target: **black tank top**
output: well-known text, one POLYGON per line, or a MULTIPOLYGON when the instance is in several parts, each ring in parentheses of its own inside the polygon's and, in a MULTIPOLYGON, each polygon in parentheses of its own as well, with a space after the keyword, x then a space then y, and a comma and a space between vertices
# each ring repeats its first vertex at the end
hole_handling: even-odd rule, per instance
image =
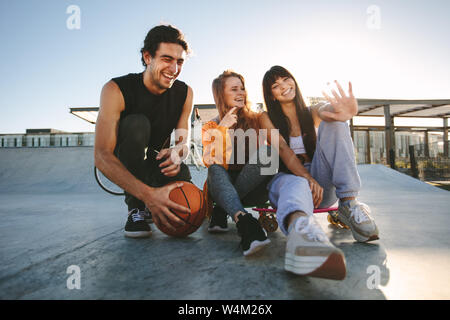
POLYGON ((125 103, 125 108, 120 117, 120 121, 130 114, 141 114, 147 117, 151 125, 151 132, 149 144, 149 148, 160 150, 165 142, 169 139, 171 133, 175 129, 181 115, 182 111, 187 95, 187 86, 183 81, 176 80, 170 88, 160 95, 156 95, 152 93, 145 87, 143 79, 143 73, 130 73, 130 74, 112 79, 119 87, 123 95, 125 103))

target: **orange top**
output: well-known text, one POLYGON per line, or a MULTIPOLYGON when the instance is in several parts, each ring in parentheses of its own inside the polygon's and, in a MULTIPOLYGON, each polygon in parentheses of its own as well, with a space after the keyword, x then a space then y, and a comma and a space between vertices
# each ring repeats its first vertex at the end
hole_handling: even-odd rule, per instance
POLYGON ((232 151, 232 145, 231 138, 228 132, 228 128, 219 125, 214 121, 209 121, 203 125, 202 130, 203 158, 203 163, 208 167, 214 164, 218 164, 222 166, 226 169, 228 169, 228 164, 231 157, 232 151))

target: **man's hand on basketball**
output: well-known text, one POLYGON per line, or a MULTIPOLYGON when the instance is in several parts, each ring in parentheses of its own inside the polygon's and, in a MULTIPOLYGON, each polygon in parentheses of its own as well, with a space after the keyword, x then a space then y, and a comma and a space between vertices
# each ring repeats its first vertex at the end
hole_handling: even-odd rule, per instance
POLYGON ((150 192, 144 202, 149 210, 152 214, 152 218, 157 227, 163 225, 167 227, 172 230, 176 229, 170 224, 168 220, 170 220, 181 226, 185 224, 182 220, 178 218, 175 214, 171 212, 171 209, 176 210, 182 212, 190 213, 190 209, 186 207, 180 205, 170 200, 169 195, 172 190, 178 187, 184 186, 182 182, 177 182, 158 188, 151 188, 150 192))
POLYGON ((156 158, 156 160, 167 159, 158 165, 161 169, 161 173, 168 177, 173 177, 177 175, 180 171, 181 158, 180 157, 178 153, 175 149, 169 149, 162 149, 158 154, 156 158))
POLYGON ((321 115, 333 121, 341 121, 343 122, 349 120, 358 113, 358 104, 356 99, 353 94, 352 89, 352 85, 350 81, 349 84, 348 97, 339 83, 335 79, 335 83, 338 89, 339 93, 337 93, 334 89, 330 89, 334 98, 329 96, 324 92, 322 93, 326 99, 331 105, 333 107, 333 111, 320 111, 321 115))

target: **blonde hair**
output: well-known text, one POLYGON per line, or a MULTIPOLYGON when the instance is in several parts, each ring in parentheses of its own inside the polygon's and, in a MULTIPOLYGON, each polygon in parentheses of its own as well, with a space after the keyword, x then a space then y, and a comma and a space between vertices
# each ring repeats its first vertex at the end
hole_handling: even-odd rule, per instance
POLYGON ((247 98, 247 93, 245 87, 245 82, 243 76, 231 70, 226 70, 214 80, 213 80, 212 84, 212 88, 215 104, 219 114, 219 118, 221 119, 225 116, 229 109, 225 104, 224 93, 225 83, 228 78, 234 77, 240 79, 246 93, 245 96, 245 106, 237 111, 237 123, 235 128, 238 129, 239 128, 245 130, 250 128, 259 129, 258 114, 252 111, 250 107, 250 103, 247 98))

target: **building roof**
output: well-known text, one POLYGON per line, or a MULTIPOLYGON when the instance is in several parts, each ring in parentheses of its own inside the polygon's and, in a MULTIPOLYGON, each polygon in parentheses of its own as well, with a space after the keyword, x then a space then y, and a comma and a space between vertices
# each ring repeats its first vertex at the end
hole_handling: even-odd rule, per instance
POLYGON ((63 131, 55 129, 50 128, 47 128, 43 129, 26 129, 26 134, 53 134, 64 133, 68 133, 65 131, 63 131))
POLYGON ((82 119, 89 122, 90 123, 95 124, 98 114, 99 107, 78 107, 76 108, 70 108, 69 112, 82 119))
POLYGON ((408 117, 431 118, 446 118, 450 116, 450 100, 393 100, 371 99, 358 99, 359 111, 357 116, 376 116, 374 117, 384 116, 384 106, 389 104, 391 117, 408 117))
MULTIPOLYGON (((391 117, 408 117, 431 118, 448 118, 450 115, 450 99, 420 100, 412 100, 372 99, 362 99, 357 99, 359 108, 357 116, 384 117, 384 106, 389 104, 391 117)), ((98 107, 79 107, 77 108, 70 108, 70 113, 95 125, 98 113, 98 107)), ((197 104, 193 106, 198 109, 202 122, 208 121, 217 116, 217 111, 214 104, 197 104)), ((308 100, 317 102, 322 98, 313 97, 308 100)), ((261 108, 263 104, 259 103, 257 107, 261 108)))

